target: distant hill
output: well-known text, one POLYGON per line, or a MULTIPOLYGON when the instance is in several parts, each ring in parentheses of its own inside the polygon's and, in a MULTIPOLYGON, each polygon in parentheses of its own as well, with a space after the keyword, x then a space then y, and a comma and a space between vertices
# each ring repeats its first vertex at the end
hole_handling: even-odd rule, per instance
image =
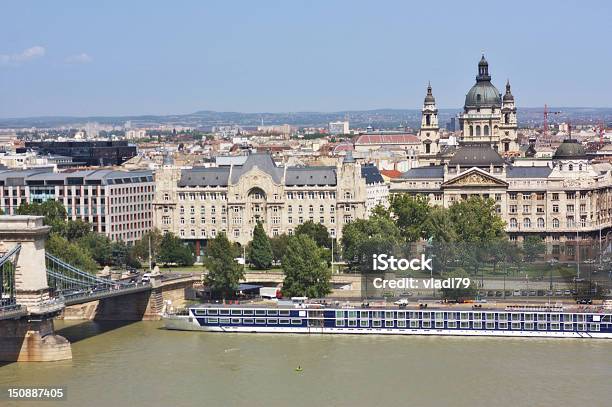
MULTIPOLYGON (((329 122, 348 118, 352 127, 365 127, 369 125, 378 128, 393 128, 401 124, 416 128, 420 125, 420 109, 377 109, 373 110, 327 112, 244 113, 234 112, 198 111, 190 114, 174 115, 97 116, 79 117, 63 116, 16 118, 0 119, 0 128, 42 128, 66 126, 78 126, 88 122, 96 122, 106 125, 122 125, 127 121, 131 121, 133 126, 173 125, 195 127, 205 129, 215 126, 226 125, 237 125, 248 127, 261 125, 263 119, 264 125, 287 124, 305 127, 325 127, 329 122)), ((564 107, 551 107, 550 111, 561 111, 561 114, 549 116, 551 122, 571 121, 575 123, 597 123, 601 121, 608 126, 612 126, 612 108, 564 107)), ((521 126, 541 126, 543 108, 518 108, 519 122, 521 126)), ((460 109, 439 109, 439 123, 443 128, 450 118, 460 113, 460 109)))

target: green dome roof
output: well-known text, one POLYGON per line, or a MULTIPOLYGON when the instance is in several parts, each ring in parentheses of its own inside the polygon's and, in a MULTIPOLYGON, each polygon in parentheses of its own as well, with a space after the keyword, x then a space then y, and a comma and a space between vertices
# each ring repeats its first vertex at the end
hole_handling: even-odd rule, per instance
POLYGON ((584 146, 575 139, 566 139, 557 149, 553 155, 553 159, 586 159, 586 151, 584 146))
POLYGON ((488 72, 488 63, 483 55, 478 64, 478 74, 476 77, 476 84, 467 92, 464 107, 467 108, 496 107, 501 107, 501 96, 498 90, 491 82, 491 77, 488 72))

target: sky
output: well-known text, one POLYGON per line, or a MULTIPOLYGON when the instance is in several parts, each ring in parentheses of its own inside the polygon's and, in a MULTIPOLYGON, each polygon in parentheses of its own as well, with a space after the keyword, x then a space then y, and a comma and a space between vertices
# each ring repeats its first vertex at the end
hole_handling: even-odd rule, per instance
POLYGON ((518 107, 554 106, 561 107, 612 107, 612 1, 601 0, 563 1, 384 1, 297 0, 217 1, 24 1, 0 3, 0 117, 181 114, 202 110, 256 112, 332 111, 385 108, 420 109, 429 80, 440 108, 460 108, 474 79, 481 52, 485 52, 493 82, 501 92, 509 78, 518 107))

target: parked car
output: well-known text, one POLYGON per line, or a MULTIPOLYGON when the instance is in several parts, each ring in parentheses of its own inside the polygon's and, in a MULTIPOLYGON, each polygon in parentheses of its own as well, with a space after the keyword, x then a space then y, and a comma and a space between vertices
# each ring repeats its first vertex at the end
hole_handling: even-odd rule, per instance
POLYGON ((590 305, 592 304, 592 300, 587 298, 582 298, 584 299, 580 299, 575 303, 580 304, 586 304, 590 305))

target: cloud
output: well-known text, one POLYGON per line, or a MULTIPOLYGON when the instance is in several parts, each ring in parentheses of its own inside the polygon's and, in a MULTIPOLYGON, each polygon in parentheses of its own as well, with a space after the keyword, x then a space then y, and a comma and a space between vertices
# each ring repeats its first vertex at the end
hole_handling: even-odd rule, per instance
POLYGON ((44 56, 46 52, 45 48, 41 46, 34 46, 29 48, 28 48, 17 54, 0 54, 0 64, 17 64, 29 61, 44 56))
POLYGON ((89 63, 93 61, 92 57, 86 53, 79 53, 81 54, 72 55, 66 58, 65 62, 72 64, 84 64, 89 63))

